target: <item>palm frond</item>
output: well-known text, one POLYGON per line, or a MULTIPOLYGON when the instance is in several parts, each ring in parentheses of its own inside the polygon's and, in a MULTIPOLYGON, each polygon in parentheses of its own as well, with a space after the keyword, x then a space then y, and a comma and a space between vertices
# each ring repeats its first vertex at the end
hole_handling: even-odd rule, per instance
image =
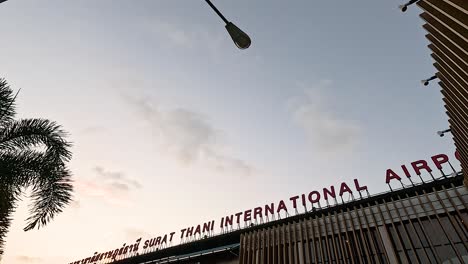
POLYGON ((26 231, 46 225, 56 214, 61 212, 63 207, 71 202, 73 187, 71 183, 71 176, 69 171, 61 160, 54 158, 55 155, 48 152, 43 153, 31 150, 24 150, 19 152, 7 153, 0 153, 0 186, 11 186, 10 193, 17 199, 23 189, 29 186, 33 187, 32 192, 33 205, 30 210, 31 215, 27 220, 27 226, 23 229, 26 231))
POLYGON ((49 171, 43 171, 42 180, 34 184, 32 197, 33 201, 33 205, 30 210, 31 215, 27 220, 27 226, 23 229, 26 231, 44 226, 50 221, 52 220, 55 215, 61 212, 63 208, 71 202, 72 198, 73 187, 69 170, 67 170, 65 166, 51 166, 49 171))
POLYGON ((46 119, 22 119, 24 120, 15 121, 8 123, 0 132, 0 151, 13 151, 16 149, 24 149, 45 146, 47 151, 56 155, 55 157, 67 162, 71 157, 71 153, 69 150, 71 143, 67 142, 64 138, 67 134, 56 123, 46 119))
POLYGON ((4 123, 13 120, 13 119, 15 115, 15 105, 14 103, 15 97, 12 90, 9 86, 5 79, 1 78, 0 79, 0 123, 4 123))
POLYGON ((48 154, 32 150, 21 150, 14 152, 8 152, 0 153, 0 186, 16 186, 19 188, 25 188, 35 181, 40 180, 41 171, 45 170, 48 167, 56 160, 48 156, 48 154))
POLYGON ((15 209, 15 204, 17 200, 13 194, 15 191, 11 190, 11 186, 0 186, 0 198, 1 196, 0 203, 0 261, 3 254, 3 249, 6 235, 11 224, 11 217, 15 209))

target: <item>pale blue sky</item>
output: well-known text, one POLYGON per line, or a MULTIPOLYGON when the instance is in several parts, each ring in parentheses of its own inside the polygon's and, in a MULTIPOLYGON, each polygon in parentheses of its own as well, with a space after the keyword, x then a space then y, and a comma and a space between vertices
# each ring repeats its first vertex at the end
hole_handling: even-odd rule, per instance
POLYGON ((453 157, 454 148, 450 137, 440 138, 434 133, 448 125, 438 86, 434 83, 424 88, 418 80, 431 76, 434 71, 416 6, 403 14, 396 8, 404 0, 254 1, 213 0, 226 16, 252 37, 252 47, 242 51, 235 48, 221 21, 204 1, 44 0, 10 0, 0 5, 0 76, 5 77, 15 89, 22 88, 18 101, 20 117, 46 117, 63 124, 74 144, 74 157, 71 166, 77 183, 76 202, 47 227, 40 231, 22 232, 27 206, 21 204, 7 240, 4 263, 63 263, 91 256, 94 252, 118 247, 139 237, 169 232, 257 206, 357 178, 374 193, 386 190, 385 170, 419 159, 428 159, 432 154, 446 153, 453 157))

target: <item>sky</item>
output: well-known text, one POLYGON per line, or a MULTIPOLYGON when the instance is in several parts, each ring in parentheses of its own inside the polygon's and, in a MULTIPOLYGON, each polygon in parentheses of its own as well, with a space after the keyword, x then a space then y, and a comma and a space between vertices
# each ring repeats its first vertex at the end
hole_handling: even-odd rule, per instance
POLYGON ((448 124, 439 88, 435 82, 425 87, 419 81, 432 76, 434 71, 417 6, 402 14, 397 7, 403 0, 376 1, 372 0, 341 1, 213 0, 226 17, 250 35, 253 44, 245 51, 234 46, 221 21, 204 1, 122 0, 89 0, 73 1, 51 0, 10 0, 0 5, 0 77, 6 78, 14 90, 21 89, 17 101, 18 118, 41 117, 57 121, 69 134, 68 139, 73 142, 73 158, 69 165, 74 175, 74 201, 45 228, 23 233, 30 199, 26 195, 18 206, 7 240, 3 264, 43 263, 52 264, 66 263, 92 256, 94 252, 115 249, 140 237, 150 238, 234 213, 344 182, 351 183, 356 178, 373 193, 386 192, 385 170, 445 152, 453 159, 454 148, 451 137, 438 138, 436 131, 447 128, 448 124))

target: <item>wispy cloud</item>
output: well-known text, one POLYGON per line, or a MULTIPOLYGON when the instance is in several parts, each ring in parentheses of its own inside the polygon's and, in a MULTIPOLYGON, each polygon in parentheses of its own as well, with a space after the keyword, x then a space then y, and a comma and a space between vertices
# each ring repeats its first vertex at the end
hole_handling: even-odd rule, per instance
POLYGON ((182 48, 185 50, 198 49, 202 48, 209 56, 210 59, 218 60, 220 56, 225 56, 226 54, 222 47, 223 43, 230 41, 228 36, 226 39, 226 32, 221 28, 215 31, 210 31, 209 28, 203 25, 191 23, 190 25, 176 23, 175 21, 165 20, 152 17, 151 19, 143 18, 139 22, 138 26, 149 39, 154 41, 161 45, 166 45, 171 48, 182 48))
POLYGON ((151 236, 150 233, 147 232, 143 230, 134 228, 128 228, 124 230, 125 236, 128 240, 130 240, 137 239, 141 237, 149 237, 151 236))
POLYGON ((326 97, 326 91, 332 87, 332 82, 328 80, 322 80, 316 84, 305 88, 302 95, 291 99, 288 103, 294 123, 301 127, 314 149, 327 153, 337 153, 351 150, 359 143, 361 129, 359 124, 355 121, 337 117, 329 106, 333 104, 332 98, 326 97))
POLYGON ((71 205, 72 208, 77 209, 81 208, 81 205, 80 201, 77 200, 73 200, 70 205, 71 205))
POLYGON ((194 34, 189 31, 183 30, 182 28, 178 27, 174 24, 168 22, 162 21, 151 21, 151 32, 158 35, 162 38, 168 39, 172 44, 188 47, 193 45, 194 41, 194 34))
POLYGON ((125 185, 124 189, 129 189, 132 187, 137 188, 141 188, 142 186, 137 180, 128 178, 123 172, 117 171, 107 171, 103 168, 98 166, 94 168, 94 170, 101 178, 112 181, 112 185, 113 184, 117 186, 121 186, 125 185))
POLYGON ((86 135, 93 134, 97 134, 105 132, 105 128, 101 126, 90 126, 86 128, 85 128, 80 131, 81 134, 86 135))
POLYGON ((204 45, 204 46, 215 43, 219 43, 221 38, 220 34, 218 35, 213 32, 208 32, 205 27, 196 24, 184 25, 179 24, 173 21, 159 19, 154 17, 149 19, 147 18, 140 19, 140 27, 151 36, 155 36, 160 40, 164 40, 164 43, 168 43, 171 45, 181 46, 185 48, 191 48, 200 45, 204 45))
POLYGON ((43 263, 43 259, 38 257, 33 257, 21 255, 19 256, 17 256, 16 259, 19 263, 43 263))
POLYGON ((138 112, 142 119, 146 121, 151 127, 154 135, 164 149, 173 154, 180 163, 187 165, 194 163, 200 163, 218 171, 239 175, 250 175, 255 171, 254 167, 242 160, 225 154, 223 150, 223 144, 221 143, 222 131, 214 127, 210 122, 207 117, 199 113, 183 108, 179 108, 168 110, 163 110, 156 105, 145 99, 126 98, 138 112))
POLYGON ((79 195, 91 196, 101 198, 108 203, 119 206, 129 206, 131 203, 129 199, 129 195, 132 190, 143 188, 142 186, 137 180, 127 177, 123 172, 117 171, 108 171, 103 168, 98 166, 93 169, 97 176, 92 179, 77 179, 74 184, 79 195))

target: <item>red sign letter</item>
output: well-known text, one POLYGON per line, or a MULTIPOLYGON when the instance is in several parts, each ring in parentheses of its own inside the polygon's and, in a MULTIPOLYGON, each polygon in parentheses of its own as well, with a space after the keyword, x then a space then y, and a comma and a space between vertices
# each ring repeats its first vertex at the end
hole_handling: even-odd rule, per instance
POLYGON ((257 219, 257 214, 259 218, 262 218, 262 207, 257 207, 255 208, 254 209, 254 219, 257 219))
POLYGON ((283 200, 282 199, 279 203, 277 210, 277 213, 280 213, 281 210, 285 210, 287 213, 287 209, 285 204, 283 200))
POLYGON ((401 165, 401 167, 405 174, 407 178, 410 178, 411 176, 408 170, 405 165, 401 165))
POLYGON ((297 206, 297 202, 296 202, 299 197, 300 196, 293 196, 295 197, 291 197, 290 199, 293 203, 293 208, 295 208, 296 210, 297 206))
POLYGON ((443 154, 440 154, 436 155, 431 157, 431 158, 434 163, 439 170, 443 169, 442 168, 442 164, 447 163, 449 159, 447 155, 443 154))
POLYGON ((244 213, 244 222, 252 220, 251 219, 251 214, 252 210, 250 208, 248 211, 247 209, 244 213))
POLYGON ((328 196, 329 194, 332 198, 336 198, 336 194, 335 191, 334 186, 331 186, 329 191, 327 188, 323 188, 324 199, 327 200, 328 200, 328 196))
POLYGON ((355 186, 357 191, 359 192, 365 190, 367 190, 367 186, 362 186, 362 188, 359 184, 358 179, 354 179, 355 186))
POLYGON ((386 181, 387 185, 392 179, 397 179, 399 181, 401 180, 401 176, 400 178, 393 170, 389 169, 388 169, 386 173, 386 181))
POLYGON ((424 169, 428 171, 428 172, 432 172, 432 171, 425 160, 419 160, 417 161, 411 163, 411 164, 414 170, 417 175, 421 175, 421 169, 424 169))
POLYGON ((344 192, 350 192, 348 193, 352 194, 352 192, 348 185, 344 182, 341 185, 340 191, 339 195, 342 196, 344 192))
POLYGON ((240 224, 240 217, 242 214, 242 212, 237 213, 235 214, 237 218, 237 222, 236 220, 237 224, 240 224))
POLYGON ((309 200, 312 204, 315 203, 319 202, 320 198, 320 193, 316 191, 313 191, 309 193, 308 198, 309 200), (314 193, 316 196, 316 197, 314 200, 313 197, 314 193))
POLYGON ((274 203, 271 203, 271 206, 267 205, 265 205, 265 216, 268 217, 268 214, 274 215, 274 203))

